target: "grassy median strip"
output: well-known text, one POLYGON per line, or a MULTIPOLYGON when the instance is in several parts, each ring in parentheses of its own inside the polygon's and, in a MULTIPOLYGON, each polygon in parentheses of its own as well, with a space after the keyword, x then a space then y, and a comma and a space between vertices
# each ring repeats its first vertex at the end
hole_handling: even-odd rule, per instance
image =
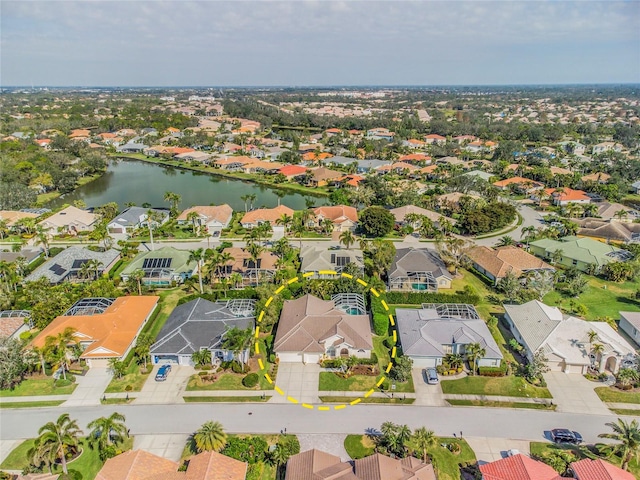
POLYGON ((135 400, 135 397, 131 398, 103 398, 100 400, 102 405, 123 404, 128 404, 135 400))
POLYGON ((555 411, 557 407, 556 405, 551 405, 544 403, 513 402, 488 401, 476 400, 469 400, 447 399, 446 401, 453 406, 478 406, 485 407, 508 408, 536 409, 543 410, 555 411))
POLYGON ((636 409, 626 409, 610 408, 610 410, 618 415, 627 416, 640 416, 640 410, 636 409))
POLYGON ((269 396, 264 397, 260 396, 184 396, 183 398, 186 403, 198 403, 221 402, 245 403, 252 402, 266 402, 273 397, 269 396))
POLYGON ((370 397, 366 398, 360 397, 352 397, 330 396, 319 396, 320 400, 325 403, 349 403, 357 398, 361 398, 361 403, 386 404, 413 404, 416 400, 413 398, 406 398, 370 397))
POLYGON ((51 401, 45 401, 23 402, 0 402, 0 408, 26 408, 49 407, 58 406, 65 402, 65 400, 55 400, 51 401))

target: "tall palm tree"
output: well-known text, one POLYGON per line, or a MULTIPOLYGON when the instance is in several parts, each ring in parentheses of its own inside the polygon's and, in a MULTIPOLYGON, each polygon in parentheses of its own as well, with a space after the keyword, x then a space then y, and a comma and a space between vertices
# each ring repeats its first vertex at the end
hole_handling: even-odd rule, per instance
POLYGON ((614 433, 607 433, 599 434, 599 438, 605 438, 619 441, 620 443, 611 447, 611 453, 619 455, 622 459, 621 469, 628 470, 629 463, 633 458, 640 459, 640 425, 635 419, 628 423, 621 419, 618 419, 617 422, 606 423, 606 425, 612 429, 614 433))
POLYGON ((49 422, 39 429, 37 441, 41 448, 47 448, 58 460, 59 458, 64 473, 68 474, 66 455, 69 449, 77 447, 81 432, 75 420, 71 420, 69 414, 65 413, 60 416, 55 422, 49 422))
POLYGON ((329 218, 324 218, 321 223, 320 227, 323 233, 325 234, 329 234, 334 230, 334 226, 333 221, 329 218))
POLYGON ((340 234, 339 239, 342 244, 345 245, 346 249, 349 250, 351 245, 355 243, 356 240, 354 235, 353 234, 350 230, 346 230, 340 234))
POLYGON ((2 219, 0 219, 0 239, 4 239, 7 234, 8 236, 9 231, 8 224, 6 220, 2 219))
POLYGON ((240 197, 244 202, 245 209, 245 213, 249 212, 248 211, 248 202, 250 198, 250 196, 249 194, 245 194, 240 197))
POLYGON ((161 217, 159 212, 152 209, 147 210, 147 219, 146 219, 150 237, 151 251, 154 251, 154 247, 153 230, 154 229, 153 224, 159 222, 161 217))
POLYGON ((234 356, 244 367, 245 363, 243 353, 249 346, 253 337, 253 331, 251 328, 241 329, 234 327, 227 330, 224 335, 224 339, 222 344, 223 348, 233 352, 234 356))
POLYGON ((197 265, 197 274, 198 276, 200 293, 203 294, 202 268, 202 264, 204 257, 204 248, 200 248, 190 252, 188 262, 196 261, 197 265))
POLYGON ((178 206, 182 199, 181 195, 173 192, 167 191, 164 195, 164 200, 170 203, 171 216, 176 216, 178 211, 178 206))
POLYGON ((66 373, 71 357, 71 353, 70 351, 73 346, 78 344, 78 342, 74 335, 76 331, 73 327, 67 327, 55 337, 51 336, 46 337, 44 349, 48 357, 62 370, 63 378, 66 378, 66 373))
POLYGON ((478 360, 486 355, 486 349, 481 347, 480 343, 472 343, 466 345, 465 350, 467 357, 471 364, 472 375, 476 375, 476 365, 478 360))
POLYGON ((534 238, 537 231, 536 227, 532 225, 524 227, 523 227, 521 231, 521 240, 525 240, 528 248, 528 245, 531 239, 534 238))
POLYGON ((198 213, 194 211, 188 213, 186 219, 191 222, 192 226, 192 230, 194 235, 198 235, 199 233, 199 223, 200 217, 198 213))
POLYGON ((436 446, 438 441, 435 435, 434 431, 425 429, 427 427, 420 427, 413 432, 412 439, 417 449, 422 451, 422 459, 425 464, 428 460, 428 456, 427 452, 428 448, 436 446))
POLYGON ((134 280, 137 284, 138 290, 138 295, 141 296, 142 294, 142 280, 145 276, 145 272, 141 269, 137 269, 135 270, 129 274, 129 278, 130 280, 134 280))
POLYGON ((36 228, 36 236, 34 242, 35 245, 42 245, 44 250, 45 256, 47 259, 49 256, 49 247, 50 243, 49 236, 49 230, 51 229, 46 229, 39 224, 36 228))
POLYGON ((515 242, 513 238, 507 235, 500 237, 499 241, 497 242, 496 246, 500 247, 505 246, 510 246, 515 244, 515 242))
POLYGON ((293 221, 293 217, 290 216, 285 213, 283 213, 280 218, 276 219, 276 224, 283 226, 284 226, 285 230, 285 237, 289 228, 293 221))
POLYGON ((253 210, 254 208, 254 203, 257 199, 257 194, 250 194, 248 197, 248 198, 250 202, 250 210, 253 210))
POLYGON ((222 425, 218 422, 214 421, 208 421, 201 426, 195 433, 193 436, 196 448, 198 452, 209 451, 215 451, 217 452, 223 449, 226 444, 227 436, 222 425))
POLYGON ((591 348, 591 353, 593 356, 593 361, 594 363, 598 363, 598 357, 601 357, 604 352, 604 345, 599 343, 595 343, 591 348))
POLYGON ((83 264, 83 268, 86 264, 90 272, 94 273, 94 280, 98 280, 100 270, 103 265, 103 264, 100 260, 96 259, 93 259, 89 260, 83 264))
POLYGON ((90 422, 87 426, 91 431, 88 438, 94 444, 101 450, 111 445, 115 442, 118 443, 128 436, 128 430, 125 423, 126 417, 118 412, 114 412, 108 417, 100 417, 90 422))

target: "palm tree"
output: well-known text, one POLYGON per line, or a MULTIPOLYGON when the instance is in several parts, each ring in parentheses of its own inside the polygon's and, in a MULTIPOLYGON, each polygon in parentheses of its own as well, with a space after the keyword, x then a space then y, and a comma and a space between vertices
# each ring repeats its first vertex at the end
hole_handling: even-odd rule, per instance
POLYGON ((604 345, 599 343, 595 343, 591 348, 591 353, 593 356, 593 362, 597 364, 598 358, 599 357, 601 357, 604 352, 604 345))
MULTIPOLYGON (((267 453, 267 461, 272 465, 276 467, 276 472, 279 472, 281 466, 285 464, 288 460, 289 456, 285 448, 280 444, 276 444, 275 448, 267 453)), ((277 478, 281 478, 279 475, 277 478)))
POLYGON ((248 211, 248 201, 250 200, 250 196, 249 194, 245 194, 240 197, 244 202, 245 208, 245 213, 249 212, 248 211))
POLYGON ((443 361, 451 369, 457 370, 459 368, 463 366, 464 361, 462 356, 463 355, 450 353, 444 356, 443 361))
POLYGON ((153 224, 160 221, 160 213, 154 210, 150 209, 147 212, 147 224, 149 231, 151 247, 151 251, 155 250, 154 249, 153 232, 153 224))
POLYGON ((588 331, 587 334, 589 340, 590 352, 591 350, 592 345, 594 341, 594 340, 598 339, 598 333, 594 330, 592 329, 588 331))
POLYGON ((212 359, 211 350, 205 348, 194 352, 191 357, 193 361, 196 365, 206 365, 212 363, 212 359))
POLYGON ((619 455, 622 459, 621 469, 628 470, 629 463, 635 456, 636 460, 640 458, 640 427, 637 420, 632 420, 629 424, 621 419, 618 419, 617 422, 612 422, 605 424, 613 430, 613 433, 607 433, 599 434, 599 438, 605 438, 619 441, 620 443, 611 447, 611 453, 619 455))
POLYGON ((480 343, 472 343, 466 345, 465 350, 467 357, 471 364, 472 371, 472 375, 476 375, 476 365, 478 360, 486 355, 486 349, 481 347, 480 343))
POLYGON ((171 216, 176 216, 178 211, 178 206, 182 199, 181 195, 173 192, 167 191, 164 195, 164 200, 170 203, 171 216))
POLYGON ((67 327, 55 337, 51 336, 46 337, 44 349, 49 358, 62 370, 63 378, 66 378, 66 372, 71 357, 70 352, 70 347, 78 344, 78 342, 75 336, 76 330, 71 327, 67 327))
MULTIPOLYGON (((204 248, 200 248, 190 252, 188 263, 193 261, 197 262, 197 274, 198 276, 200 293, 203 294, 202 270, 202 262, 204 258, 204 248)), ((194 213, 196 212, 191 212, 194 213)))
POLYGON ((103 267, 103 263, 99 260, 95 259, 91 259, 84 263, 83 267, 86 265, 89 271, 93 273, 94 273, 94 280, 97 280, 99 276, 100 268, 103 267))
POLYGON ((496 246, 500 247, 505 246, 510 246, 515 244, 515 242, 513 238, 507 235, 501 237, 496 245, 496 246))
POLYGON ((60 416, 55 422, 49 422, 39 429, 39 436, 36 441, 40 447, 51 452, 55 459, 59 459, 64 473, 68 474, 66 458, 66 454, 70 448, 77 448, 79 440, 78 438, 81 432, 75 420, 71 420, 69 414, 65 413, 60 416))
POLYGON ((346 230, 340 234, 339 239, 341 243, 345 245, 346 249, 349 250, 351 245, 355 242, 355 238, 353 234, 350 230, 346 230))
POLYGON ((196 448, 198 452, 209 451, 215 451, 217 452, 223 449, 226 444, 227 439, 227 435, 224 431, 223 426, 218 422, 212 421, 208 421, 201 426, 195 433, 193 436, 196 448))
POLYGON ((46 229, 39 225, 36 228, 36 237, 34 241, 34 245, 42 245, 44 250, 45 256, 47 259, 49 256, 49 247, 50 243, 49 239, 49 235, 48 233, 50 229, 46 229))
POLYGON ((413 432, 412 439, 417 449, 422 451, 422 459, 424 463, 427 463, 428 457, 427 452, 428 448, 433 447, 437 445, 437 438, 432 430, 427 430, 426 427, 420 427, 413 432))
POLYGON ((224 335, 224 339, 222 345, 224 349, 232 351, 234 356, 244 367, 245 361, 243 353, 248 347, 253 337, 253 332, 252 328, 242 329, 234 327, 227 330, 224 335))
POLYGON ((253 210, 254 208, 254 202, 255 202, 257 198, 257 194, 251 194, 247 196, 250 202, 250 210, 253 210))
POLYGON ((523 227, 521 231, 521 240, 525 240, 528 248, 528 245, 531 239, 534 238, 537 231, 536 227, 532 225, 524 227, 523 227))
POLYGON ((188 213, 186 219, 192 223, 193 234, 198 236, 199 232, 199 221, 200 217, 198 213, 194 211, 188 213))
POLYGON ((125 424, 125 416, 119 413, 115 412, 108 417, 100 417, 90 422, 87 426, 91 431, 88 438, 94 444, 101 450, 112 445, 114 441, 117 443, 128 437, 128 430, 125 424))
POLYGON ((135 270, 129 274, 129 279, 134 281, 137 282, 138 292, 139 296, 143 295, 142 294, 142 280, 145 276, 145 272, 141 269, 136 269, 138 270, 135 270))
POLYGON ((0 239, 4 239, 7 234, 8 236, 9 231, 8 224, 6 220, 2 219, 0 219, 0 239))
POLYGON ((150 356, 150 347, 153 342, 151 338, 148 334, 141 334, 138 338, 134 349, 135 355, 138 360, 138 364, 141 359, 144 365, 145 371, 147 367, 147 361, 150 356))
POLYGON ((326 234, 330 234, 334 229, 334 225, 332 220, 328 218, 324 218, 322 221, 320 226, 323 233, 326 234))
POLYGON ((285 230, 285 237, 289 228, 293 221, 293 217, 290 216, 285 213, 283 213, 280 218, 276 219, 276 224, 284 226, 285 230))

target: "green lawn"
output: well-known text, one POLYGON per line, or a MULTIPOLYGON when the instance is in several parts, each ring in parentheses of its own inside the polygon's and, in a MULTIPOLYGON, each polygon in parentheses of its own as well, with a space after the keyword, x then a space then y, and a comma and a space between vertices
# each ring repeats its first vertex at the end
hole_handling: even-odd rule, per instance
POLYGON ((458 269, 458 273, 461 277, 453 278, 451 292, 462 291, 467 284, 472 287, 475 292, 480 296, 481 300, 475 307, 482 318, 486 319, 492 315, 496 316, 505 312, 501 303, 497 304, 490 303, 487 299, 493 297, 503 300, 503 295, 496 292, 490 287, 478 276, 472 272, 464 269, 458 269))
POLYGON ((66 386, 58 387, 54 386, 54 379, 50 377, 36 377, 34 378, 29 378, 24 380, 12 390, 0 390, 0 397, 34 396, 51 395, 67 395, 72 393, 78 385, 74 383, 66 386))
POLYGON ((243 390, 245 391, 258 390, 259 386, 252 388, 247 388, 242 384, 242 380, 245 376, 245 374, 226 373, 219 373, 221 374, 216 374, 218 378, 214 383, 204 383, 201 379, 199 375, 192 375, 188 382, 186 390, 189 391, 204 391, 227 390, 243 390))
POLYGON ((104 399, 104 398, 100 400, 101 404, 106 405, 123 404, 127 404, 131 403, 134 399, 135 398, 108 398, 104 399))
POLYGON ((416 403, 414 398, 400 398, 400 395, 399 395, 394 398, 384 397, 370 397, 366 398, 360 397, 351 397, 329 396, 319 396, 320 400, 325 403, 348 403, 359 398, 362 399, 360 403, 379 404, 403 404, 403 405, 416 403))
POLYGON ((485 407, 508 408, 537 409, 542 410, 555 411, 557 407, 556 405, 551 405, 544 403, 509 402, 474 400, 464 400, 450 399, 446 400, 450 405, 457 406, 480 406, 485 407))
POLYGON ((625 416, 640 416, 640 409, 623 409, 611 408, 610 410, 618 415, 625 416))
MULTIPOLYGON (((367 391, 373 388, 377 390, 376 384, 380 376, 354 375, 346 379, 340 377, 332 372, 320 372, 319 391, 367 391)), ((395 393, 402 392, 414 392, 414 387, 412 378, 407 382, 402 383, 396 382, 396 386, 395 393)))
POLYGON ((260 396, 218 396, 220 397, 212 396, 184 396, 183 399, 186 403, 214 403, 219 402, 238 403, 259 402, 263 403, 268 401, 273 397, 269 396, 265 396, 264 399, 260 396))
POLYGON ((598 387, 594 389, 596 393, 600 398, 603 402, 620 403, 628 403, 640 405, 640 392, 627 392, 619 390, 613 387, 598 387))
POLYGON ((64 399, 59 401, 51 401, 29 402, 0 402, 0 408, 30 408, 45 407, 58 406, 64 403, 64 399))
POLYGON ((139 365, 132 359, 127 370, 127 373, 120 378, 113 378, 106 389, 104 393, 135 392, 140 392, 150 373, 152 370, 151 365, 148 366, 148 372, 145 374, 141 373, 139 365))
POLYGON ((502 377, 492 377, 470 376, 455 380, 445 380, 441 381, 442 393, 449 394, 497 395, 504 396, 540 398, 553 398, 547 388, 536 387, 527 383, 522 377, 512 376, 502 377))
MULTIPOLYGON (((461 478, 460 469, 460 464, 472 464, 476 462, 476 458, 474 453, 465 440, 442 437, 438 437, 437 445, 428 449, 427 452, 434 466, 439 480, 458 480, 461 478), (441 444, 448 444, 453 442, 458 443, 462 449, 458 455, 453 454, 441 444)), ((347 452, 352 458, 356 459, 365 457, 374 453, 374 443, 367 435, 348 435, 344 442, 344 446, 347 452)), ((421 452, 413 452, 414 456, 421 457, 421 452)), ((411 451, 412 449, 410 442, 408 446, 411 451)))
MULTIPOLYGON (((632 282, 615 283, 606 281, 592 276, 587 276, 589 285, 586 291, 575 299, 579 303, 584 305, 588 311, 585 317, 588 320, 595 320, 601 317, 610 316, 616 318, 620 317, 617 312, 622 311, 640 311, 640 302, 633 298, 637 290, 640 289, 640 279, 632 282)), ((549 305, 556 305, 569 311, 571 298, 563 297, 558 291, 552 291, 544 297, 543 302, 549 305)))
MULTIPOLYGON (((616 456, 609 457, 602 455, 598 455, 585 446, 569 446, 565 444, 561 445, 557 445, 549 442, 531 442, 530 447, 531 455, 540 458, 548 457, 557 451, 562 451, 573 454, 577 460, 585 458, 590 458, 595 459, 600 458, 613 464, 619 466, 621 465, 621 459, 616 456)), ((630 461, 629 470, 636 478, 640 478, 640 464, 637 459, 630 461)), ((595 451, 599 453, 599 447, 604 444, 595 444, 595 451)))

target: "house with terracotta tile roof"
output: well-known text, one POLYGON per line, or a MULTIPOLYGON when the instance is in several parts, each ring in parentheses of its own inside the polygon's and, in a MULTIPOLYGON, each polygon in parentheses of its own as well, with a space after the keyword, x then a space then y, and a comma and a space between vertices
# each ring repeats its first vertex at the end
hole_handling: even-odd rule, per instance
POLYGON ((238 171, 242 170, 245 166, 250 164, 255 163, 255 159, 245 156, 231 156, 233 157, 228 157, 214 161, 213 164, 215 167, 223 170, 234 171, 238 171))
POLYGON ((226 264, 218 268, 217 273, 218 279, 223 278, 230 278, 234 274, 239 274, 242 279, 242 285, 247 286, 255 286, 263 282, 270 281, 274 276, 277 269, 276 264, 278 261, 278 257, 268 250, 262 251, 256 259, 252 258, 250 253, 246 249, 237 247, 224 248, 223 253, 229 254, 232 258, 226 264))
POLYGON ((278 173, 279 169, 284 165, 282 163, 267 161, 255 160, 253 163, 247 164, 242 168, 242 172, 250 174, 257 173, 278 173))
POLYGON ((404 146, 415 149, 424 148, 427 144, 427 142, 416 139, 410 139, 402 141, 402 145, 404 146))
POLYGON ((339 457, 316 449, 311 449, 293 456, 287 461, 285 480, 436 480, 435 472, 432 464, 426 464, 412 456, 401 459, 392 458, 379 454, 375 454, 351 462, 342 462, 339 457))
POLYGON ((469 250, 466 255, 471 262, 474 269, 491 280, 496 284, 509 273, 513 273, 517 278, 530 271, 556 271, 553 267, 542 260, 530 254, 521 248, 512 245, 503 247, 493 248, 482 246, 477 246, 469 250))
POLYGON ((309 152, 302 154, 303 163, 308 164, 312 164, 316 162, 320 162, 324 160, 330 159, 333 155, 327 152, 318 152, 312 151, 314 152, 309 152))
POLYGON ((94 229, 100 219, 99 215, 78 208, 74 206, 70 206, 37 223, 45 229, 51 229, 50 234, 54 235, 61 231, 71 234, 76 234, 81 231, 90 231, 94 229))
POLYGON ((560 475, 551 467, 540 461, 534 460, 527 456, 522 454, 518 454, 506 458, 480 465, 479 469, 482 475, 482 480, 561 480, 560 475))
POLYGON ((91 134, 90 130, 84 129, 75 129, 69 134, 69 138, 71 139, 78 138, 86 138, 90 136, 91 134))
POLYGON ((308 170, 308 168, 303 166, 297 165, 287 165, 282 167, 278 171, 278 173, 283 175, 289 180, 296 177, 304 175, 308 170))
POLYGON ((0 337, 15 338, 19 338, 20 334, 28 330, 33 327, 33 323, 31 320, 31 312, 27 310, 5 310, 0 312, 0 337))
POLYGON ((332 182, 336 181, 340 178, 342 178, 344 174, 341 172, 329 169, 325 167, 319 167, 308 171, 309 176, 308 180, 308 184, 313 187, 320 187, 325 186, 332 182))
POLYGON ((447 139, 443 136, 436 134, 429 134, 424 137, 426 143, 431 145, 434 144, 438 145, 442 145, 446 144, 447 139))
POLYGON ((354 356, 361 358, 369 358, 373 349, 370 321, 362 295, 356 294, 335 294, 331 300, 324 300, 308 294, 295 300, 285 300, 281 314, 274 343, 274 351, 281 362, 310 363, 318 363, 324 358, 336 358, 354 356))
POLYGON ((610 180, 611 176, 603 172, 594 172, 590 174, 581 177, 582 182, 591 182, 595 183, 606 184, 610 180))
POLYGON ((517 176, 515 177, 507 178, 507 179, 494 182, 493 185, 500 189, 504 191, 513 188, 518 191, 522 193, 530 193, 543 187, 544 187, 544 184, 527 178, 517 176))
POLYGON ((341 134, 342 132, 343 131, 337 128, 331 128, 326 130, 325 131, 326 135, 329 137, 341 134))
POLYGON ((223 229, 228 227, 233 215, 233 208, 226 204, 215 206, 193 206, 183 211, 176 219, 178 224, 185 224, 195 222, 195 224, 210 235, 219 234, 223 229), (191 213, 197 213, 197 219, 189 219, 191 213))
POLYGON ((432 157, 428 155, 419 153, 414 153, 412 154, 404 155, 399 157, 398 161, 408 163, 421 163, 430 164, 432 160, 432 157))
POLYGON ((85 359, 90 366, 107 367, 109 359, 116 358, 122 361, 132 348, 140 332, 152 314, 159 300, 159 296, 127 296, 114 299, 97 298, 80 300, 63 315, 56 318, 37 335, 30 344, 41 349, 45 344, 47 337, 54 337, 68 328, 75 329, 73 336, 82 349, 80 359, 85 359))
POLYGON ((242 227, 248 229, 256 227, 261 224, 267 222, 273 227, 277 225, 276 221, 284 215, 287 215, 291 217, 294 215, 294 210, 284 205, 280 205, 270 209, 266 208, 253 210, 245 214, 240 221, 242 227))
POLYGON ((179 471, 180 464, 142 450, 130 450, 107 460, 95 478, 95 480, 246 480, 248 464, 231 458, 216 452, 210 451, 200 453, 188 459, 185 471, 179 471))
POLYGON ((331 220, 334 226, 334 231, 344 232, 348 230, 353 232, 356 229, 358 221, 358 215, 357 211, 354 207, 343 205, 338 205, 334 206, 323 206, 314 209, 314 217, 310 219, 309 226, 313 228, 321 228, 323 220, 327 219, 331 220))
POLYGON ((594 459, 587 458, 571 463, 569 469, 572 474, 574 479, 581 480, 634 480, 634 475, 602 459, 594 459))
POLYGON ((338 180, 341 182, 342 186, 346 186, 356 188, 356 189, 359 187, 360 183, 364 181, 366 179, 365 178, 359 175, 347 175, 338 180))
POLYGON ((544 190, 547 195, 551 197, 552 203, 557 206, 565 206, 570 203, 586 204, 591 202, 591 198, 583 190, 575 190, 568 187, 564 187, 562 188, 548 188, 544 190))
POLYGON ((390 165, 384 165, 375 169, 380 174, 394 173, 397 174, 410 173, 419 170, 416 166, 403 162, 397 162, 390 165))

